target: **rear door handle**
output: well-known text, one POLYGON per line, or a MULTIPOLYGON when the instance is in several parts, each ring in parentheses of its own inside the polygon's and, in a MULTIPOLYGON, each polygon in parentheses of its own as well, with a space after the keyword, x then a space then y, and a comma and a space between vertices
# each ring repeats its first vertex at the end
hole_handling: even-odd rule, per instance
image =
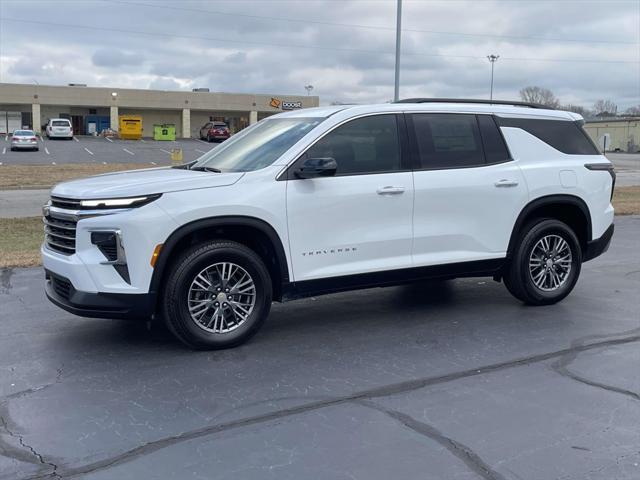
POLYGON ((384 186, 386 187, 381 187, 377 189, 377 194, 382 195, 395 195, 404 193, 405 189, 404 187, 398 186, 384 186))
POLYGON ((518 182, 513 180, 503 179, 499 180, 494 185, 499 188, 510 187, 514 187, 518 186, 518 182))

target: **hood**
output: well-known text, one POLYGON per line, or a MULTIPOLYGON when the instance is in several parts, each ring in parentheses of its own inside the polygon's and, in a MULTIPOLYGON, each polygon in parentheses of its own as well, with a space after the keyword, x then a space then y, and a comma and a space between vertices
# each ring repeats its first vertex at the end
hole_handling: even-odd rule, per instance
POLYGON ((66 182, 56 185, 52 190, 52 194, 57 196, 83 199, 92 198, 122 197, 187 190, 225 186, 234 184, 245 174, 241 172, 235 173, 218 173, 168 168, 154 168, 105 174, 66 182))

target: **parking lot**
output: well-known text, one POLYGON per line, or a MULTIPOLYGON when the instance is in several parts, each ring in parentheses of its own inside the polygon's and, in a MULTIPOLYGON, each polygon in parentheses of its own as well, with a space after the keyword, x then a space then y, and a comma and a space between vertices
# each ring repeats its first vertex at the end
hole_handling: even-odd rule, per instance
POLYGON ((160 327, 125 322, 76 318, 46 302, 42 288, 44 274, 40 268, 5 270, 0 274, 0 479, 52 478, 121 479, 159 478, 352 479, 429 478, 440 479, 640 479, 640 253, 638 249, 639 216, 616 217, 616 232, 610 252, 585 265, 575 292, 556 306, 533 308, 522 306, 492 279, 473 279, 345 293, 275 305, 267 325, 250 343, 232 350, 213 352, 187 351, 160 327))
POLYGON ((183 153, 183 160, 187 162, 195 159, 207 152, 217 144, 194 139, 182 139, 174 141, 156 141, 150 138, 145 138, 141 140, 125 140, 100 137, 80 136, 70 140, 40 138, 39 145, 39 151, 10 151, 10 137, 4 136, 0 138, 0 163, 8 165, 30 165, 80 163, 139 163, 144 166, 167 165, 171 163, 171 149, 181 149, 183 153))

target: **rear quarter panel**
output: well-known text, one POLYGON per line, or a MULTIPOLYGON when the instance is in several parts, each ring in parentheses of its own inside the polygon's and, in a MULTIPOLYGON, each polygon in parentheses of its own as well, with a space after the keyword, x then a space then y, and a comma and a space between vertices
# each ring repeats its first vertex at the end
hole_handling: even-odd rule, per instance
POLYGON ((500 127, 513 157, 518 163, 526 180, 531 201, 544 196, 561 194, 572 195, 580 198, 588 205, 592 226, 592 239, 598 239, 613 222, 614 211, 610 201, 612 182, 611 176, 605 171, 593 171, 586 169, 584 165, 590 163, 610 163, 604 155, 570 155, 561 152, 529 133, 519 128, 500 127))

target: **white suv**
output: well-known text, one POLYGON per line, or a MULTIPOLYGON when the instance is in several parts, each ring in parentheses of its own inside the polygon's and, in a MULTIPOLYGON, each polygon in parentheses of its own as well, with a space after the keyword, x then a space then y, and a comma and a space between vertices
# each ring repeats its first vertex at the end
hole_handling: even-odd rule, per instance
POLYGON ((50 119, 46 127, 45 131, 47 138, 64 138, 69 140, 73 138, 73 129, 70 120, 62 118, 56 118, 54 119, 50 119))
POLYGON ((401 284, 431 278, 490 276, 503 283, 518 300, 535 305, 553 304, 568 295, 576 283, 582 263, 607 251, 613 232, 613 209, 610 203, 615 179, 613 168, 581 128, 582 118, 577 114, 508 102, 413 100, 391 104, 317 108, 279 114, 256 123, 191 164, 110 174, 56 185, 44 213, 46 237, 42 250, 48 298, 60 307, 86 317, 129 318, 162 318, 181 341, 194 348, 221 348, 237 345, 255 334, 268 315, 272 302, 353 289, 401 284))

